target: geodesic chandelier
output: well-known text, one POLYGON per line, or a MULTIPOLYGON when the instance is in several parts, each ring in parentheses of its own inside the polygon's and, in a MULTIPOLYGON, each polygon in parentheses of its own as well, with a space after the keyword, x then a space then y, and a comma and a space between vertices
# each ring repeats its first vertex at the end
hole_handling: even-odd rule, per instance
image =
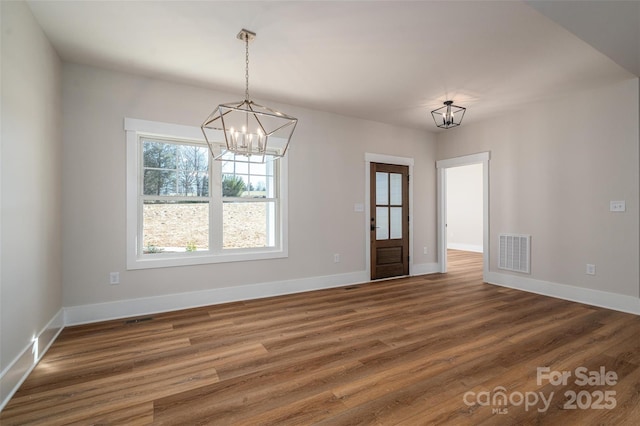
POLYGON ((202 131, 206 140, 213 158, 217 160, 222 160, 222 156, 230 152, 239 155, 250 157, 252 162, 264 162, 266 157, 279 158, 285 155, 292 135, 297 123, 297 119, 276 110, 256 104, 249 97, 249 43, 255 38, 257 34, 243 28, 236 37, 245 42, 246 67, 245 72, 245 101, 232 102, 218 105, 201 126, 202 131), (216 152, 216 145, 224 137, 226 148, 221 154, 216 152))
POLYGON ((454 127, 456 127, 460 125, 465 112, 466 108, 454 105, 453 106, 453 101, 444 101, 444 106, 432 111, 431 113, 433 117, 435 123, 437 127, 442 128, 448 129, 454 127))

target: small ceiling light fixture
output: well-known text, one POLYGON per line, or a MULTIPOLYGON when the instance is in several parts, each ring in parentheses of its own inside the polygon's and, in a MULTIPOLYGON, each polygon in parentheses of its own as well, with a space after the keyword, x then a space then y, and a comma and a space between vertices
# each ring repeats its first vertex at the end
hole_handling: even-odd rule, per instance
POLYGON ((454 105, 453 106, 453 101, 448 101, 444 102, 444 106, 432 111, 431 113, 433 117, 435 123, 437 127, 447 129, 459 126, 463 118, 466 108, 454 105))
POLYGON ((217 160, 228 159, 228 153, 250 157, 252 162, 260 161, 264 162, 266 157, 279 158, 285 155, 292 135, 297 123, 297 119, 273 109, 256 104, 249 97, 249 42, 255 39, 256 33, 243 29, 238 33, 237 38, 245 42, 246 67, 245 72, 245 101, 232 102, 218 105, 203 123, 201 128, 213 158, 217 160), (216 152, 217 144, 224 137, 226 148, 221 154, 216 152))

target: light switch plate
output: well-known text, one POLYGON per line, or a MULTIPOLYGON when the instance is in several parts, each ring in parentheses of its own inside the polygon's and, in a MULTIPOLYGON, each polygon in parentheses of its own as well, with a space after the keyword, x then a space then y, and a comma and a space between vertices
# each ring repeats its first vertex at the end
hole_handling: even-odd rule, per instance
POLYGON ((626 211, 626 203, 623 199, 622 201, 610 201, 610 212, 622 212, 626 211))

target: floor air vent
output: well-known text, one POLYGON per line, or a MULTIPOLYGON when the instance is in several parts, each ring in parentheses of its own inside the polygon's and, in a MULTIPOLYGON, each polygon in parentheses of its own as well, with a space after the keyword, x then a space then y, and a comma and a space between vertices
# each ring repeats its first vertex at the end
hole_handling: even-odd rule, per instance
POLYGON ((530 235, 500 234, 499 237, 499 255, 498 268, 506 270, 530 274, 530 235))
POLYGON ((144 317, 142 318, 138 318, 126 320, 125 319, 124 324, 135 324, 139 323, 153 320, 153 317, 144 317))

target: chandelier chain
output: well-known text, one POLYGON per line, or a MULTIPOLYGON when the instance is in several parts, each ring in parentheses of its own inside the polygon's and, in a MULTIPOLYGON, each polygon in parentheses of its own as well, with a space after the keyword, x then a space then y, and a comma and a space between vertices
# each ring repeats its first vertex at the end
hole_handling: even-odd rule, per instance
POLYGON ((245 34, 245 45, 246 63, 245 78, 246 82, 245 91, 245 100, 249 101, 250 100, 249 95, 249 36, 245 34))

